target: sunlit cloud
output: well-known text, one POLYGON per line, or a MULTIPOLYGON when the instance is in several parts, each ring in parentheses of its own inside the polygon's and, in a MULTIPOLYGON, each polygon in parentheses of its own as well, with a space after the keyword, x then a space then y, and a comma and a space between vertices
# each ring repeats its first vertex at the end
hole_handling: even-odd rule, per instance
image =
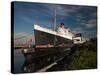
POLYGON ((22 32, 17 32, 19 33, 14 33, 14 44, 15 46, 19 45, 17 46, 22 45, 28 45, 29 44, 28 42, 31 38, 32 40, 32 44, 36 43, 35 42, 34 39, 34 35, 28 33, 22 32))

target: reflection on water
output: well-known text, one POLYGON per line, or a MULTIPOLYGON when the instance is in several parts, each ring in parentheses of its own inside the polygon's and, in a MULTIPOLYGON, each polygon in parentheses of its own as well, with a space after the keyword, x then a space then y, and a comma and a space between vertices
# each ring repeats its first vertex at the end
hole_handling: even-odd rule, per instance
MULTIPOLYGON (((20 51, 22 50, 14 50, 14 72, 17 73, 25 73, 36 72, 40 69, 41 69, 46 66, 51 64, 52 63, 56 60, 62 57, 66 56, 66 52, 61 52, 57 51, 59 52, 50 53, 51 51, 50 52, 46 51, 45 52, 41 51, 43 52, 39 52, 24 54, 20 51)), ((58 64, 54 66, 50 69, 46 70, 49 71, 59 70, 56 68, 60 68, 62 67, 58 65, 59 63, 62 64, 62 62, 59 62, 58 64)))
POLYGON ((33 61, 32 56, 30 53, 29 55, 25 56, 25 60, 23 65, 22 66, 22 71, 26 73, 29 72, 34 72, 34 68, 35 68, 33 61))
POLYGON ((21 73, 22 72, 21 67, 23 64, 25 60, 24 56, 22 55, 21 50, 17 50, 19 49, 15 50, 14 51, 14 73, 21 73))

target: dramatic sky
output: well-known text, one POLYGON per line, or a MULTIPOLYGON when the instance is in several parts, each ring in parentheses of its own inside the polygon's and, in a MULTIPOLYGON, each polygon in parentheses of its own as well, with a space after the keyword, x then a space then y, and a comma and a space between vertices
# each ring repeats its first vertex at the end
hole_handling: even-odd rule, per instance
MULTIPOLYGON (((57 21, 56 19, 57 25, 58 26, 62 21, 65 25, 65 27, 69 27, 72 31, 77 32, 78 32, 82 33, 84 37, 88 38, 97 36, 97 7, 93 6, 85 6, 73 5, 69 5, 53 4, 46 4, 25 2, 14 2, 14 33, 15 37, 13 38, 18 38, 28 35, 27 39, 33 37, 34 35, 33 30, 33 26, 34 24, 38 24, 44 27, 51 28, 53 28, 54 18, 54 11, 56 8, 57 21)), ((24 37, 24 40, 19 40, 22 41, 26 40, 24 37)))

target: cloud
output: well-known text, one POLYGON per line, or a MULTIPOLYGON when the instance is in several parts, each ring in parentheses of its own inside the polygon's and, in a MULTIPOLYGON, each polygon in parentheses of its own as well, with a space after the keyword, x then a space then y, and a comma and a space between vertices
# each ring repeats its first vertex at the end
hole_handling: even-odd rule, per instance
POLYGON ((77 22, 82 22, 80 23, 87 21, 85 19, 85 15, 84 17, 81 13, 78 13, 75 17, 75 18, 77 22))
POLYGON ((97 26, 97 22, 96 19, 92 19, 88 21, 85 25, 87 28, 93 28, 97 26))
POLYGON ((93 17, 97 18, 97 12, 94 12, 90 15, 93 17))
POLYGON ((86 31, 81 27, 77 27, 73 29, 73 32, 78 33, 84 33, 86 31))
POLYGON ((19 33, 14 33, 14 46, 27 45, 28 45, 28 42, 31 38, 32 40, 32 44, 36 43, 35 42, 34 39, 34 35, 28 33, 22 32, 17 32, 19 33))
POLYGON ((96 37, 97 36, 97 32, 93 30, 92 31, 90 30, 91 31, 84 29, 86 28, 81 27, 77 27, 73 29, 73 32, 76 33, 82 33, 82 36, 89 39, 90 38, 96 37))
POLYGON ((96 29, 97 25, 97 20, 95 19, 86 20, 82 19, 81 21, 81 18, 78 24, 86 30, 87 29, 92 29, 92 28, 96 29))
POLYGON ((25 22, 30 23, 32 24, 33 22, 33 20, 26 16, 22 16, 19 18, 25 21, 25 22))
POLYGON ((56 14, 59 16, 70 16, 70 13, 76 13, 78 9, 82 8, 77 6, 77 9, 75 5, 75 7, 73 6, 69 6, 68 4, 68 6, 56 4, 53 4, 49 6, 49 5, 44 4, 43 7, 46 8, 47 12, 46 10, 45 13, 49 13, 54 14, 56 8, 56 14))
POLYGON ((93 12, 90 12, 89 15, 85 14, 84 16, 84 13, 80 13, 75 16, 75 19, 78 24, 83 27, 87 29, 89 29, 93 28, 97 26, 97 20, 96 16, 97 18, 96 12, 97 11, 93 12))

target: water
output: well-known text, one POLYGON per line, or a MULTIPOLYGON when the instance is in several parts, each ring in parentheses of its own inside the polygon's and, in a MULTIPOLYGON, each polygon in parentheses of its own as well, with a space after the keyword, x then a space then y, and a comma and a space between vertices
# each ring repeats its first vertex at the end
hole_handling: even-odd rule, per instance
POLYGON ((25 60, 25 59, 22 53, 21 54, 21 50, 14 50, 14 73, 21 73, 22 72, 21 67, 23 64, 25 60))
MULTIPOLYGON (((25 54, 24 55, 20 49, 16 49, 15 51, 14 49, 14 73, 25 73, 38 72, 38 70, 44 68, 44 67, 49 65, 54 62, 58 59, 66 56, 67 52, 68 51, 62 52, 64 51, 58 52, 60 51, 56 52, 56 51, 52 53, 52 51, 48 52, 50 51, 44 51, 32 53, 25 54)), ((64 62, 62 66, 62 61, 60 65, 58 64, 57 64, 51 68, 45 71, 51 71, 64 70, 60 68, 64 67, 63 66, 64 64, 64 62)))

